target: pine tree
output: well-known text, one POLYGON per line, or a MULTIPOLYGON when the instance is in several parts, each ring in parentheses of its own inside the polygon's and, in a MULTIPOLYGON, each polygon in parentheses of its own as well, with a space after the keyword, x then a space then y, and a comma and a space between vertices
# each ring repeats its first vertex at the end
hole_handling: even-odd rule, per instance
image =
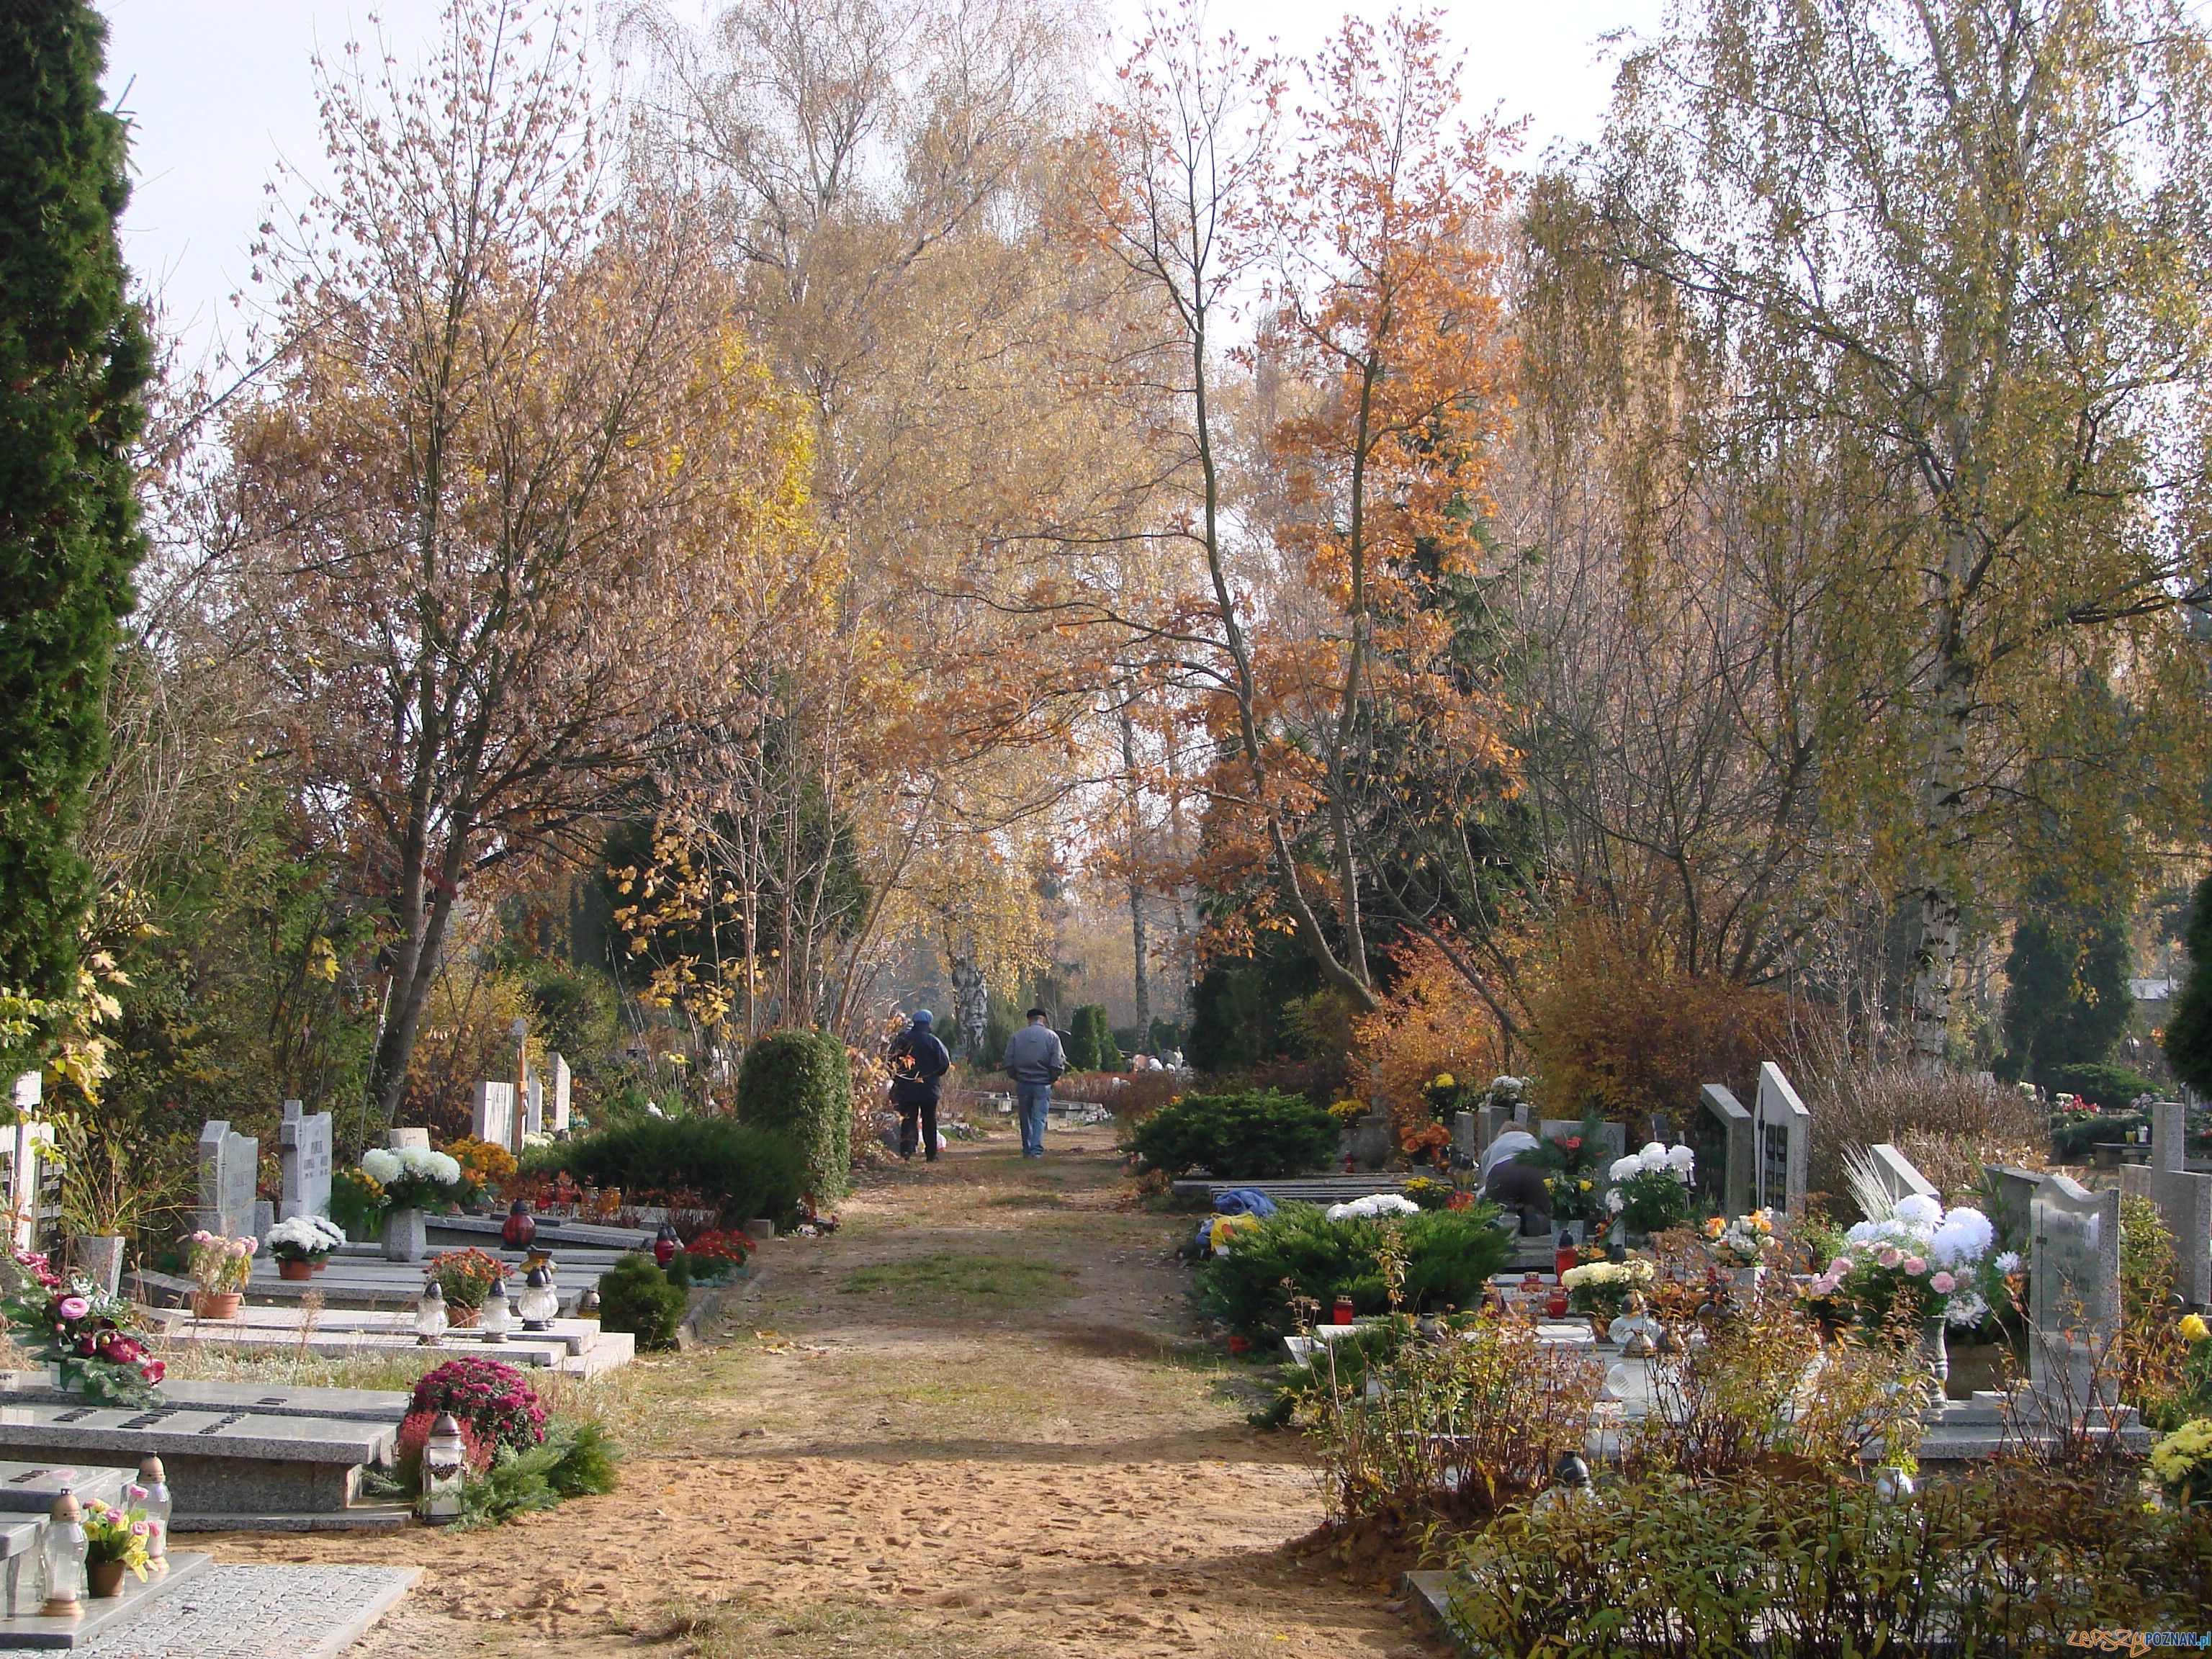
POLYGON ((151 354, 137 309, 126 301, 126 274, 114 227, 127 198, 125 123, 100 101, 106 24, 83 0, 0 6, 0 986, 51 999, 72 991, 78 929, 90 895, 90 872, 74 848, 87 781, 105 751, 104 690, 119 618, 135 602, 130 576, 143 552, 129 449, 141 430, 151 354))
POLYGON ((2212 1094, 2212 876, 2209 876, 2198 885, 2182 937, 2191 957, 2191 967, 2171 1006, 2164 1037, 2165 1050, 2175 1075, 2199 1094, 2212 1094))

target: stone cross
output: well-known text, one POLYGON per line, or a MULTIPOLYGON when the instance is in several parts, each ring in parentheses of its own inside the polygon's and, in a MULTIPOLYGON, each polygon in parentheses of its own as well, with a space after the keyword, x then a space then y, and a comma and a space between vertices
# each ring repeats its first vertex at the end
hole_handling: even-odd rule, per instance
POLYGON ((2092 1194, 2063 1175, 2051 1175, 2041 1182, 2030 1204, 2030 1355, 2032 1387, 2041 1399, 2079 1410, 2091 1405, 2092 1387, 2107 1406, 2116 1403, 2121 1304, 2119 1270, 2121 1194, 2117 1188, 2092 1194))
POLYGON ((572 1086, 572 1071, 565 1058, 556 1051, 551 1057, 554 1080, 551 1103, 551 1120, 548 1127, 549 1133, 557 1133, 567 1131, 569 1127, 572 1086))
POLYGON ((481 1081, 476 1091, 471 1133, 477 1139, 501 1147, 511 1147, 514 1138, 515 1109, 515 1085, 506 1082, 481 1081))
POLYGON ((234 1133, 226 1120, 205 1121, 198 1144, 198 1192, 196 1220, 199 1229, 230 1238, 253 1236, 258 1147, 258 1139, 234 1133))
POLYGON ((2212 1305, 2212 1174, 2189 1172, 2185 1159, 2186 1106, 2180 1102, 2160 1102, 2153 1104, 2152 1158, 2148 1166, 2122 1164, 2119 1172, 2123 1193, 2150 1199, 2158 1207, 2167 1228, 2174 1236, 2178 1257, 2178 1288, 2189 1302, 2200 1308, 2212 1305))
POLYGON ((1700 1093, 1701 1110, 1690 1142, 1696 1155, 1696 1182, 1699 1189, 1717 1199, 1724 1213, 1732 1218, 1751 1211, 1754 1151, 1753 1118, 1727 1087, 1717 1084, 1705 1085, 1700 1093), (1717 1176, 1712 1166, 1716 1160, 1721 1165, 1717 1176))
POLYGON ((1779 1066, 1771 1061, 1762 1063, 1753 1113, 1753 1133, 1755 1151, 1753 1206, 1772 1209, 1799 1216, 1804 1214, 1811 1121, 1809 1112, 1779 1066))
POLYGON ((279 1152, 282 1176, 277 1219, 299 1218, 327 1216, 332 1176, 332 1116, 329 1112, 305 1115, 302 1102, 285 1101, 279 1128, 279 1152))
POLYGON ((543 1123, 544 1089, 540 1077, 533 1076, 529 1079, 524 1092, 524 1128, 526 1134, 544 1133, 543 1123))

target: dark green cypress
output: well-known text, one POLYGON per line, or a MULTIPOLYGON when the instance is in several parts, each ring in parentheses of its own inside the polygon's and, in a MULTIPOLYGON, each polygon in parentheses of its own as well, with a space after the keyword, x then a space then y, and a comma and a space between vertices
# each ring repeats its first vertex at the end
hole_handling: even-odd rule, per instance
POLYGON ((2191 965, 2170 1007, 2164 1035, 2164 1048, 2174 1075, 2200 1095, 2212 1094, 2212 876, 2206 877, 2197 888, 2182 938, 2191 957, 2191 965))
POLYGON ((115 224, 127 200, 125 121, 102 106, 105 20, 84 0, 0 0, 0 985, 46 999, 67 994, 74 980, 77 932, 90 896, 90 872, 74 848, 87 781, 106 752, 105 689, 119 619, 135 603, 131 576, 143 553, 130 449, 141 431, 151 352, 138 310, 130 303, 115 224))

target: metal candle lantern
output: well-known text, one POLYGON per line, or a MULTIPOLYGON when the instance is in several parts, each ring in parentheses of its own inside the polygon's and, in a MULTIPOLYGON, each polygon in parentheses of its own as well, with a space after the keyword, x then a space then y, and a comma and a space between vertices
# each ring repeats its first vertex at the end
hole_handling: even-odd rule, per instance
POLYGON ((485 1343, 498 1344, 507 1341, 513 1316, 505 1284, 503 1280, 495 1284, 487 1296, 480 1315, 479 1329, 482 1339, 485 1343))
POLYGON ((140 1464, 137 1485, 145 1496, 137 1501, 149 1523, 147 1553, 149 1563, 166 1564, 167 1540, 173 1503, 162 1462, 159 1456, 149 1455, 140 1464))
POLYGON ((558 1297, 553 1287, 552 1275, 543 1264, 532 1267, 526 1278, 525 1289, 518 1303, 525 1331, 542 1333, 549 1331, 558 1310, 558 1297))
POLYGON ((458 1422, 451 1413, 441 1412, 435 1419, 425 1443, 422 1462, 423 1513, 426 1521, 437 1525, 459 1518, 463 1510, 466 1450, 458 1422))
POLYGON ((40 1616, 53 1618, 79 1617, 87 1586, 85 1564, 89 1542, 82 1521, 82 1510, 72 1491, 65 1488, 52 1505, 50 1521, 40 1546, 46 1578, 46 1597, 40 1616))
POLYGON ((437 1346, 448 1324, 445 1299, 440 1283, 434 1278, 426 1285, 418 1301, 415 1319, 418 1346, 437 1346))

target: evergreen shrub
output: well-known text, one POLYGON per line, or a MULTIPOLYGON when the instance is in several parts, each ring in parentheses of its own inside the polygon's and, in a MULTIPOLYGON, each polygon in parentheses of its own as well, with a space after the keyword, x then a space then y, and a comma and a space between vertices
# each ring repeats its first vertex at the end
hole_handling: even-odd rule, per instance
POLYGON ((1190 1094, 1156 1112, 1132 1131, 1127 1142, 1142 1170, 1176 1176, 1202 1168, 1218 1179, 1269 1179, 1298 1176, 1321 1170, 1334 1160, 1340 1143, 1340 1129, 1327 1111, 1303 1096, 1264 1089, 1224 1094, 1190 1094))
POLYGON ((635 1253, 624 1255, 601 1278, 598 1287, 601 1301, 600 1325, 605 1331, 632 1333, 641 1351, 666 1350, 675 1346, 677 1333, 689 1304, 685 1291, 672 1283, 667 1274, 648 1257, 635 1253))
POLYGON ((796 1148, 804 1164, 804 1191, 823 1209, 836 1204, 848 1191, 853 1122, 852 1073, 843 1042, 826 1032, 791 1028, 769 1034, 753 1043, 744 1056, 737 1091, 737 1116, 742 1123, 782 1135, 796 1148))
POLYGON ((1197 1290, 1200 1310, 1243 1336, 1260 1338, 1288 1334, 1294 1323, 1293 1297, 1310 1298, 1326 1318, 1338 1295, 1349 1296, 1358 1316, 1388 1312, 1389 1299, 1377 1253, 1387 1225, 1396 1228, 1408 1258, 1401 1301, 1407 1310, 1471 1310, 1479 1304, 1487 1279, 1510 1265, 1517 1241, 1496 1225, 1497 1207, 1480 1202, 1459 1210, 1424 1212, 1389 1223, 1357 1219, 1330 1222, 1316 1206, 1292 1203, 1255 1227, 1238 1229, 1229 1254, 1212 1258, 1200 1270, 1197 1290))
POLYGON ((531 1160, 533 1174, 564 1168, 580 1183, 620 1188, 628 1194, 692 1193, 716 1206, 726 1225, 759 1217, 787 1224, 796 1215, 808 1176, 799 1152, 787 1136, 727 1118, 645 1118, 554 1148, 531 1160))

